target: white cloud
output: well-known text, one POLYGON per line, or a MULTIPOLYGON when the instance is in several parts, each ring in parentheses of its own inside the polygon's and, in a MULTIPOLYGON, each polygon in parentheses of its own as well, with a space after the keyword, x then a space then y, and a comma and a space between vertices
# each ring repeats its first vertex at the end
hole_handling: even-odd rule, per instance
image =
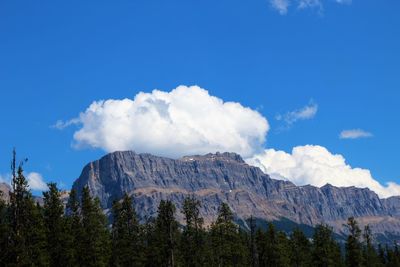
POLYGON ((294 147, 291 154, 283 151, 277 151, 273 149, 267 149, 262 153, 255 156, 247 160, 247 163, 260 167, 264 172, 277 179, 282 179, 283 177, 297 185, 303 185, 310 184, 319 187, 329 183, 335 186, 354 186, 362 188, 367 187, 376 192, 381 197, 387 197, 395 195, 400 195, 400 185, 390 182, 385 186, 381 184, 373 178, 370 171, 366 169, 354 168, 347 164, 344 157, 338 154, 333 154, 323 147, 312 145, 294 147))
POLYGON ((133 150, 137 152, 145 152, 163 156, 176 157, 191 154, 202 154, 219 151, 229 151, 236 152, 246 157, 262 150, 269 127, 268 121, 258 112, 234 102, 226 102, 209 94, 206 90, 196 86, 180 86, 170 92, 155 90, 150 93, 139 93, 132 99, 98 101, 94 102, 73 122, 78 120, 81 128, 74 133, 75 146, 80 147, 88 146, 95 148, 101 148, 109 152, 120 150, 133 150))
MULTIPOLYGON (((289 7, 289 6, 294 5, 292 6, 297 6, 298 9, 306 9, 311 8, 318 9, 319 12, 322 12, 323 8, 323 2, 326 0, 269 0, 270 3, 272 7, 278 11, 281 15, 284 15, 288 13, 289 7)), ((351 4, 353 0, 335 0, 336 3, 341 4, 351 4)))
POLYGON ((372 133, 365 131, 361 129, 352 129, 350 130, 344 130, 340 133, 339 138, 342 139, 355 139, 372 137, 373 135, 372 133))
POLYGON ((36 172, 31 172, 26 175, 27 179, 30 189, 35 190, 44 191, 48 189, 48 187, 43 178, 42 175, 36 172))
POLYGON ((79 123, 79 119, 73 119, 66 121, 58 120, 55 124, 50 126, 52 128, 59 129, 57 130, 62 130, 72 125, 80 124, 79 123))
POLYGON ((311 100, 310 104, 300 109, 288 112, 287 113, 282 115, 280 114, 276 116, 276 119, 280 121, 284 121, 286 123, 286 127, 290 128, 294 123, 300 120, 306 120, 314 118, 318 111, 318 105, 314 103, 311 100))
POLYGON ((271 6, 279 12, 279 13, 283 15, 287 14, 288 9, 289 5, 289 0, 270 0, 270 2, 271 6))

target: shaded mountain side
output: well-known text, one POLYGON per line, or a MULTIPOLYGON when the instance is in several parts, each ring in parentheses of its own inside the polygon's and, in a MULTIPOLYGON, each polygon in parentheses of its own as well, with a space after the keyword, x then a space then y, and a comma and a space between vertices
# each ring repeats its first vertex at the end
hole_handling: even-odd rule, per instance
MULTIPOLYGON (((240 156, 234 153, 223 153, 209 154, 202 156, 188 156, 176 160, 145 154, 139 154, 129 151, 111 153, 85 166, 80 176, 74 183, 73 188, 80 192, 84 186, 88 185, 93 195, 99 198, 102 206, 106 210, 110 209, 114 200, 119 200, 125 192, 134 196, 138 215, 142 218, 155 215, 160 199, 171 199, 180 211, 182 200, 189 195, 195 195, 203 204, 201 211, 207 225, 215 219, 219 205, 223 202, 227 202, 239 219, 244 220, 251 216, 269 221, 279 220, 286 218, 296 223, 311 226, 321 223, 329 223, 339 233, 344 230, 343 225, 347 218, 353 216, 360 219, 362 224, 369 223, 375 232, 384 235, 388 233, 395 235, 400 234, 400 197, 380 199, 377 194, 368 189, 351 187, 341 188, 327 185, 320 188, 312 186, 296 186, 291 182, 272 179, 258 168, 246 164, 240 156)), ((182 215, 178 212, 178 219, 182 219, 182 215)))

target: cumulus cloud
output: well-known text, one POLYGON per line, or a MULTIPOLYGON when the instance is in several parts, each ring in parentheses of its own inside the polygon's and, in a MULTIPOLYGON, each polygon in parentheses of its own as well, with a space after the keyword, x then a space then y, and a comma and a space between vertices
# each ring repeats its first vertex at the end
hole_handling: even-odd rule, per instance
POLYGON ((339 134, 339 138, 342 139, 351 139, 368 138, 373 136, 373 134, 372 133, 365 131, 361 129, 353 129, 349 130, 344 130, 339 134))
MULTIPOLYGON (((323 2, 326 0, 269 0, 271 6, 275 9, 282 15, 284 15, 288 13, 289 6, 296 6, 298 10, 299 9, 310 9, 308 8, 316 9, 320 12, 322 12, 323 8, 323 2)), ((335 0, 336 3, 341 4, 351 4, 353 0, 335 0)))
POLYGON ((42 175, 36 172, 31 172, 26 175, 27 179, 30 189, 35 190, 44 191, 48 189, 48 187, 43 178, 42 175))
POLYGON ((392 182, 383 185, 373 178, 369 170, 360 168, 354 168, 347 164, 345 158, 339 154, 333 154, 322 146, 308 145, 302 146, 294 147, 291 153, 287 153, 283 151, 279 151, 272 149, 267 149, 262 153, 248 159, 247 163, 260 167, 266 173, 275 178, 280 179, 284 179, 292 181, 295 185, 304 185, 308 184, 320 187, 328 183, 337 186, 354 186, 362 188, 367 187, 376 192, 381 197, 387 197, 395 195, 400 195, 400 185, 392 182))
MULTIPOLYGON (((263 147, 269 127, 268 121, 258 112, 234 102, 226 102, 209 94, 209 92, 197 86, 180 86, 170 92, 155 90, 150 93, 139 93, 132 99, 95 101, 77 118, 72 120, 74 124, 79 123, 79 128, 74 134, 75 147, 86 147, 101 148, 108 152, 120 150, 133 150, 139 152, 145 152, 163 156, 176 157, 191 154, 201 154, 220 151, 229 151, 236 152, 246 157, 253 155, 263 147)), ((70 124, 59 122, 60 126, 70 124)))
POLYGON ((286 125, 287 128, 289 128, 296 122, 300 120, 306 120, 314 118, 318 111, 318 105, 311 101, 308 105, 300 109, 288 112, 287 113, 282 115, 280 114, 275 117, 279 121, 284 121, 286 125))

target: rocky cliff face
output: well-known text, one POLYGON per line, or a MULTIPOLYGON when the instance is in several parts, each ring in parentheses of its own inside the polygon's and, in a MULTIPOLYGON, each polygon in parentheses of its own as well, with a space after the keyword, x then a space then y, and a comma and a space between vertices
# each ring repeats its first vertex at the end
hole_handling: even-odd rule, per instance
MULTIPOLYGON (((75 181, 73 188, 80 192, 84 186, 88 185, 93 195, 99 198, 104 209, 108 210, 112 206, 112 202, 121 198, 125 192, 135 197, 136 209, 140 217, 155 216, 160 199, 170 199, 175 203, 179 212, 183 198, 189 195, 193 195, 202 201, 202 213, 206 223, 210 223, 215 219, 218 208, 221 202, 227 202, 235 213, 238 220, 244 220, 251 216, 266 220, 278 220, 284 217, 295 222, 312 226, 321 223, 327 223, 331 225, 339 232, 343 230, 343 223, 351 216, 357 217, 362 224, 370 224, 376 233, 384 234, 388 232, 400 236, 400 197, 381 199, 372 191, 354 187, 340 188, 329 185, 319 188, 311 186, 296 186, 291 182, 272 179, 258 168, 246 164, 239 155, 232 153, 225 153, 209 154, 202 156, 188 156, 176 160, 154 156, 149 154, 138 154, 129 151, 111 153, 96 161, 92 162, 85 166, 80 177, 75 181)), ((178 212, 178 218, 182 220, 182 215, 178 212)))

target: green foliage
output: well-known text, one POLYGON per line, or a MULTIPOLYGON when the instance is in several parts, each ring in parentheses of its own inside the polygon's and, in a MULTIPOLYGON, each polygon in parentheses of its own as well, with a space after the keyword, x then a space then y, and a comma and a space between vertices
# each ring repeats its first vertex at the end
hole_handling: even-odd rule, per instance
POLYGON ((293 266, 298 267, 302 267, 311 266, 311 244, 310 242, 305 235, 300 229, 296 228, 290 236, 289 250, 290 260, 290 265, 293 266))
POLYGON ((386 249, 387 265, 385 266, 392 267, 400 267, 400 255, 399 250, 397 244, 395 244, 394 247, 394 249, 389 249, 388 245, 387 247, 386 245, 386 249))
POLYGON ((55 183, 48 183, 49 191, 43 193, 44 201, 43 213, 44 217, 44 221, 46 237, 47 244, 46 245, 46 249, 49 255, 50 266, 55 266, 68 265, 71 261, 71 255, 65 252, 69 244, 68 241, 68 230, 66 222, 64 215, 64 207, 60 196, 60 192, 55 183))
POLYGON ((147 218, 145 223, 141 226, 141 234, 143 242, 144 248, 142 252, 144 260, 144 266, 149 267, 153 266, 157 266, 159 261, 157 257, 158 257, 158 250, 157 248, 158 244, 158 239, 156 235, 156 227, 155 218, 147 218))
POLYGON ((22 162, 16 169, 16 154, 14 150, 12 164, 12 190, 10 193, 10 203, 8 209, 9 225, 8 240, 6 256, 6 266, 19 266, 32 265, 42 266, 48 264, 48 255, 46 249, 46 238, 42 210, 40 206, 36 205, 30 192, 27 181, 23 173, 22 162))
POLYGON ((313 238, 312 251, 312 265, 318 267, 334 267, 343 266, 341 254, 339 244, 333 239, 332 234, 332 230, 329 226, 323 225, 318 225, 315 230, 313 238))
POLYGON ((83 229, 81 221, 80 208, 80 204, 77 193, 74 189, 70 192, 65 214, 67 215, 65 219, 66 230, 68 234, 66 238, 66 242, 67 244, 64 250, 64 252, 68 258, 68 263, 65 264, 68 266, 78 266, 81 261, 81 257, 82 253, 80 249, 81 236, 83 235, 83 229))
POLYGON ((8 218, 8 211, 7 206, 5 202, 2 198, 3 193, 4 192, 0 191, 0 249, 1 247, 0 251, 0 266, 5 266, 8 261, 8 250, 3 248, 9 247, 8 246, 8 238, 10 234, 10 230, 8 218))
POLYGON ((185 266, 195 267, 196 266, 204 266, 206 260, 205 241, 205 232, 203 226, 204 221, 200 215, 200 211, 201 203, 193 197, 186 197, 183 203, 183 208, 182 213, 184 214, 186 225, 182 233, 182 236, 180 244, 180 249, 182 256, 182 264, 185 266))
POLYGON ((347 225, 349 232, 346 243, 346 266, 351 267, 358 267, 362 265, 362 252, 360 239, 361 235, 361 231, 356 220, 352 217, 351 216, 348 220, 347 225))
POLYGON ((212 224, 210 232, 210 237, 212 253, 212 262, 213 266, 244 266, 246 261, 246 253, 248 252, 246 248, 245 243, 241 242, 241 238, 239 233, 239 229, 236 224, 233 223, 233 214, 230 208, 226 203, 222 203, 219 209, 218 217, 215 223, 212 224))
POLYGON ((172 267, 176 266, 177 258, 177 243, 179 239, 178 223, 175 218, 175 213, 176 209, 174 204, 170 200, 165 201, 163 199, 160 203, 158 210, 158 215, 155 222, 155 237, 156 249, 159 262, 158 266, 172 267))
POLYGON ((112 249, 111 266, 138 266, 142 263, 140 252, 143 248, 141 247, 140 240, 139 224, 137 219, 132 200, 126 193, 123 198, 122 202, 115 202, 112 209, 113 216, 112 235, 112 249))
POLYGON ((249 226, 250 230, 248 244, 250 260, 249 262, 251 267, 258 267, 259 265, 258 258, 258 254, 256 240, 256 232, 257 228, 255 219, 251 216, 248 220, 247 222, 249 226))
POLYGON ((266 232, 260 231, 262 230, 257 231, 256 236, 259 260, 259 266, 289 266, 290 262, 289 252, 290 248, 290 243, 286 236, 283 232, 277 232, 273 224, 270 223, 266 232))
POLYGON ((82 192, 81 205, 81 214, 82 234, 80 238, 79 255, 80 264, 84 266, 106 266, 108 265, 110 249, 109 234, 106 224, 106 219, 100 207, 99 199, 93 199, 90 195, 89 187, 84 187, 82 192))
POLYGON ((384 266, 379 260, 379 258, 377 252, 373 246, 372 239, 372 234, 369 225, 364 226, 363 240, 364 238, 364 243, 362 251, 363 265, 363 266, 368 267, 379 267, 384 266))

